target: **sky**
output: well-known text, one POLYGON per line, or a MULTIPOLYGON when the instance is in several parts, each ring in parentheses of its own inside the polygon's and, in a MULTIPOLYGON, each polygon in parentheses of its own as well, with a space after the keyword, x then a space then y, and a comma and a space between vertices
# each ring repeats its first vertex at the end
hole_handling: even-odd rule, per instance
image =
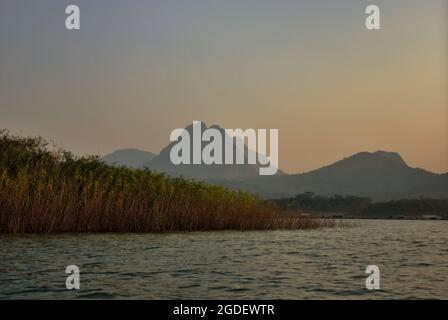
POLYGON ((217 124, 224 128, 279 128, 279 166, 287 172, 298 173, 314 169, 359 152, 383 150, 399 152, 409 165, 437 172, 448 172, 448 0, 370 0, 312 0, 307 1, 293 0, 69 0, 12 1, 0 0, 0 126, 18 134, 42 136, 77 154, 105 154, 121 148, 137 148, 157 153, 168 144, 171 131, 191 124, 193 120, 201 120, 210 125, 217 124), (365 7, 375 3, 381 10, 381 30, 370 31, 365 28, 365 7), (81 30, 69 31, 65 28, 65 8, 70 4, 79 5, 81 15, 81 30))

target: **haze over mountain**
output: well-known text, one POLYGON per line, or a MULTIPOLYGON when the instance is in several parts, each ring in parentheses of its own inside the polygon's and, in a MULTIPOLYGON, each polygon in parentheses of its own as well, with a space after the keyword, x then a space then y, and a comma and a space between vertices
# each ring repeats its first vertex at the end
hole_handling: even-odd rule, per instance
POLYGON ((113 152, 102 157, 101 160, 108 164, 112 165, 121 166, 125 166, 133 168, 143 168, 146 163, 147 163, 156 157, 156 154, 146 151, 135 149, 120 149, 122 150, 117 150, 113 152))

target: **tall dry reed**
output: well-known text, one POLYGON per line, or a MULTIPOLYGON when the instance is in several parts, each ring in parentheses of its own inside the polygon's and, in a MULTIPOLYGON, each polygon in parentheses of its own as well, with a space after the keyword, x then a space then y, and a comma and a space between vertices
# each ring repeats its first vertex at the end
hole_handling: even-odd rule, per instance
POLYGON ((20 137, 11 135, 6 131, 0 131, 0 233, 49 233, 72 232, 158 232, 212 230, 258 230, 314 228, 331 226, 332 222, 306 218, 282 218, 273 206, 246 192, 233 191, 226 188, 178 178, 171 179, 164 175, 146 170, 138 170, 122 167, 118 168, 106 165, 94 157, 74 157, 71 153, 60 150, 54 151, 47 147, 47 143, 41 138, 20 137))

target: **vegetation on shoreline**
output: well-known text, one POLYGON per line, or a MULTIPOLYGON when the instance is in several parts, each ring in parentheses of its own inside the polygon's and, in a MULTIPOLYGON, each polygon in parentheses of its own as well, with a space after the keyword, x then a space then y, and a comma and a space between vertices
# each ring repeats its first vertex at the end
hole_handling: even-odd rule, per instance
POLYGON ((448 199, 435 199, 427 198, 409 199, 381 202, 372 202, 371 198, 352 196, 345 196, 337 195, 330 197, 317 195, 312 192, 307 192, 292 198, 274 200, 282 211, 315 212, 338 212, 356 215, 360 217, 368 217, 372 216, 379 217, 400 216, 417 217, 427 215, 431 215, 448 216, 448 199))
POLYGON ((34 138, 14 136, 3 130, 0 134, 0 233, 48 233, 71 232, 159 232, 213 230, 264 230, 281 229, 302 229, 334 226, 332 221, 306 218, 287 218, 280 216, 274 205, 268 203, 249 193, 230 190, 226 188, 178 178, 172 179, 162 174, 152 172, 146 169, 139 170, 122 167, 117 168, 104 164, 95 157, 77 157, 66 151, 49 149, 46 141, 41 138, 34 138))

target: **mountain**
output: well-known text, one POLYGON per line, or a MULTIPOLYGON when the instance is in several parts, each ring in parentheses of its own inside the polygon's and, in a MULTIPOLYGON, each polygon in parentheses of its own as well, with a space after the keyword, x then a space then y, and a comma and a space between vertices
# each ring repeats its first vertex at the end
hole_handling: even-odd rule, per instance
MULTIPOLYGON (((164 172, 173 177, 181 176, 211 182, 217 180, 240 182, 249 179, 255 178, 259 176, 260 164, 247 164, 248 153, 253 153, 257 156, 256 152, 248 149, 246 145, 244 145, 245 164, 229 164, 223 165, 213 164, 209 165, 203 164, 183 164, 175 165, 171 162, 170 155, 171 148, 178 142, 173 142, 160 151, 159 155, 145 165, 147 167, 155 171, 164 172)), ((184 129, 190 134, 190 151, 193 147, 193 125, 191 124, 184 129)), ((226 135, 225 130, 217 125, 209 127, 216 129, 221 132, 222 138, 226 135)), ((201 135, 207 128, 206 124, 202 122, 200 124, 201 135)), ((236 152, 236 138, 234 138, 233 149, 234 161, 236 152)), ((225 152, 223 145, 222 156, 222 160, 224 163, 225 152)), ((201 149, 206 145, 211 142, 202 142, 201 149)), ((192 163, 192 151, 190 157, 190 163, 192 163)), ((276 174, 283 174, 280 170, 276 174)))
POLYGON ((121 149, 123 150, 118 150, 104 156, 100 159, 104 162, 111 165, 121 166, 125 166, 133 168, 143 168, 146 163, 147 163, 156 157, 156 154, 146 151, 135 149, 121 149))
MULTIPOLYGON (((164 172, 173 177, 182 176, 224 186, 233 189, 239 189, 253 192, 265 198, 285 198, 308 192, 326 196, 341 195, 350 195, 370 198, 374 201, 387 201, 408 198, 410 199, 424 197, 440 199, 444 198, 448 199, 448 173, 438 174, 427 171, 423 169, 410 167, 398 153, 385 151, 367 152, 360 152, 331 164, 312 171, 300 174, 285 174, 279 170, 275 176, 259 176, 260 164, 216 165, 197 164, 183 165, 175 165, 171 162, 170 155, 171 148, 178 142, 173 142, 163 148, 158 156, 148 152, 131 149, 117 151, 102 158, 106 162, 138 168, 147 167, 155 171, 164 172)), ((193 124, 185 128, 190 135, 190 151, 193 143, 193 124)), ((244 144, 245 163, 247 163, 247 154, 256 152, 249 150, 244 144)), ((218 130, 225 136, 225 130, 216 125, 210 127, 218 130)), ((200 134, 208 127, 204 123, 200 123, 200 134)), ((202 142, 202 148, 211 142, 202 142)), ((237 148, 234 143, 234 155, 237 148)), ((223 160, 225 154, 223 149, 223 160)))
POLYGON ((399 154, 394 152, 378 151, 373 153, 367 152, 362 152, 316 170, 301 174, 267 177, 258 177, 251 179, 240 185, 233 183, 219 182, 230 187, 248 190, 258 193, 264 197, 273 198, 289 197, 305 192, 311 191, 317 194, 329 196, 337 194, 342 195, 351 195, 368 197, 376 201, 382 201, 407 198, 429 197, 436 198, 448 198, 448 176, 444 174, 437 174, 418 168, 409 167, 399 154))

